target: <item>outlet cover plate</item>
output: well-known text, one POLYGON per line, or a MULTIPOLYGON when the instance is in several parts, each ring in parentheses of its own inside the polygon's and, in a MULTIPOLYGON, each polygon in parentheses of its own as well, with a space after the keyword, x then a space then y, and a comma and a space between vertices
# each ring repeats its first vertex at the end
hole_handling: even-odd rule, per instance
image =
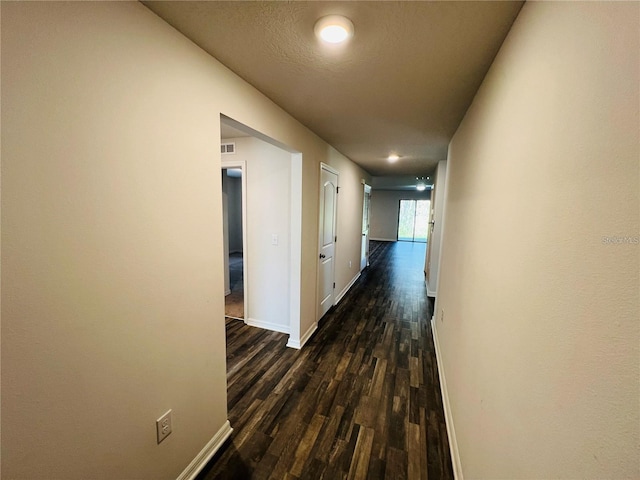
POLYGON ((172 431, 172 419, 171 415, 173 411, 170 409, 164 414, 156 420, 157 434, 157 440, 158 444, 164 440, 172 431))

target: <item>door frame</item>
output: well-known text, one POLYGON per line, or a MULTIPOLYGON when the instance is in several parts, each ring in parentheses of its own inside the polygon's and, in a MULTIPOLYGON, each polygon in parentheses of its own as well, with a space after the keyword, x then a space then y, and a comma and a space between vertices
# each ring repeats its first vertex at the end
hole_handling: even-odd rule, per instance
POLYGON ((244 292, 243 296, 244 322, 249 318, 248 311, 248 299, 249 295, 248 284, 248 268, 249 262, 248 258, 247 237, 247 175, 248 175, 246 162, 242 160, 221 160, 221 170, 223 171, 230 168, 242 169, 241 183, 242 213, 242 217, 241 221, 243 230, 242 234, 243 254, 243 286, 244 292))
POLYGON ((424 270, 425 274, 425 282, 427 285, 428 294, 429 293, 428 284, 428 279, 430 275, 431 263, 432 241, 433 233, 435 226, 435 206, 434 202, 435 198, 435 186, 431 188, 430 195, 430 208, 428 228, 427 235, 427 250, 425 260, 425 266, 424 270))
MULTIPOLYGON (((335 236, 337 237, 338 196, 339 180, 339 171, 324 162, 320 162, 320 167, 318 185, 318 231, 316 257, 316 264, 317 268, 316 275, 316 322, 321 319, 320 310, 321 291, 320 272, 318 258, 322 248, 320 236, 321 227, 320 224, 320 204, 322 189, 322 171, 325 170, 330 173, 336 175, 337 179, 335 204, 334 209, 333 228, 335 236)), ((331 281, 335 286, 335 265, 337 249, 337 241, 334 241, 334 248, 331 272, 331 281)), ((331 306, 335 305, 335 287, 334 286, 331 302, 331 306)))
POLYGON ((370 265, 369 258, 370 223, 371 201, 371 193, 372 189, 370 185, 366 184, 364 180, 363 181, 363 226, 366 219, 367 226, 366 233, 361 234, 367 238, 362 242, 361 251, 361 255, 360 272, 370 265), (368 194, 369 199, 368 206, 366 199, 368 194))
MULTIPOLYGON (((247 124, 238 121, 227 115, 220 113, 220 122, 233 127, 251 136, 290 153, 291 162, 290 195, 290 270, 289 339, 286 346, 299 350, 311 336, 317 327, 315 320, 311 325, 302 325, 303 318, 302 313, 303 302, 302 293, 302 242, 303 238, 302 225, 302 215, 303 194, 302 190, 303 176, 303 154, 296 149, 277 139, 264 134, 247 124)), ((248 242, 247 227, 249 222, 246 209, 248 192, 247 183, 248 173, 245 167, 243 171, 243 227, 244 231, 243 248, 247 251, 248 242)), ((250 273, 245 269, 245 302, 248 302, 248 294, 249 288, 247 283, 250 273)), ((248 305, 245 303, 245 317, 248 311, 248 305)), ((248 267, 248 261, 243 267, 248 267)))

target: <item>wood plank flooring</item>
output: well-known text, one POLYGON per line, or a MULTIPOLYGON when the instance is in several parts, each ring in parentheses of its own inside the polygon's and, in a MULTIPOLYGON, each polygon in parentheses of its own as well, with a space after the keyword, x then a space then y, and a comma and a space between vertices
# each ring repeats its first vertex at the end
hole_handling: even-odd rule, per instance
POLYGON ((287 335, 247 326, 239 320, 227 319, 228 417, 234 430, 231 438, 199 475, 198 480, 227 479, 371 479, 453 479, 432 335, 429 322, 432 307, 426 295, 423 272, 425 244, 402 242, 372 242, 371 264, 337 307, 325 315, 316 333, 300 352, 286 347, 287 335))

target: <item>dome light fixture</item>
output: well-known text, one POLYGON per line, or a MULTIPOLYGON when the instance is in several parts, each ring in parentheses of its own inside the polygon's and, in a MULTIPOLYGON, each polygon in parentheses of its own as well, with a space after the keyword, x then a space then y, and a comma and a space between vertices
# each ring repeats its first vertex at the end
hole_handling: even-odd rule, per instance
POLYGON ((390 154, 387 158, 387 160, 391 163, 393 163, 399 160, 400 157, 396 154, 390 154))
POLYGON ((352 22, 348 18, 338 15, 329 15, 319 19, 315 24, 314 31, 317 37, 323 41, 332 44, 338 44, 344 42, 353 36, 354 32, 354 27, 352 22))
POLYGON ((416 177, 416 181, 417 179, 418 181, 416 185, 416 190, 421 192, 425 190, 426 190, 427 187, 426 182, 424 177, 416 177))

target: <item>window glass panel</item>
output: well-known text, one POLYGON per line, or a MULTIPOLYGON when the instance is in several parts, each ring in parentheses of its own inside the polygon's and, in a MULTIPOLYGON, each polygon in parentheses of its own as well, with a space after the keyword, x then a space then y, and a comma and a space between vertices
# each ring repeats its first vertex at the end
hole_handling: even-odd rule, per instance
POLYGON ((414 233, 415 214, 416 204, 415 200, 401 200, 400 203, 399 222, 398 231, 398 240, 413 241, 414 233))

